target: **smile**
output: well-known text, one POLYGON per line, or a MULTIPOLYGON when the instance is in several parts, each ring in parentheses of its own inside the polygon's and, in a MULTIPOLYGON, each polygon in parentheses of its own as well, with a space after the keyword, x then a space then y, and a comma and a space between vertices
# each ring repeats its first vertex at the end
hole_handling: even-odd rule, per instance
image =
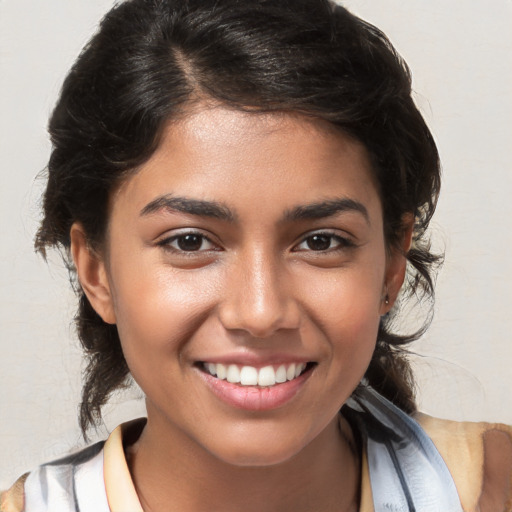
POLYGON ((230 383, 242 386, 252 386, 269 387, 291 381, 299 377, 306 369, 308 365, 305 363, 298 363, 284 364, 277 366, 270 365, 259 368, 251 366, 241 366, 234 364, 227 365, 219 363, 202 363, 204 370, 212 376, 230 383))
POLYGON ((196 364, 206 386, 222 401, 232 407, 249 411, 269 411, 283 406, 290 402, 305 386, 317 365, 316 362, 304 362, 278 363, 274 365, 252 366, 243 364, 203 362, 196 364))

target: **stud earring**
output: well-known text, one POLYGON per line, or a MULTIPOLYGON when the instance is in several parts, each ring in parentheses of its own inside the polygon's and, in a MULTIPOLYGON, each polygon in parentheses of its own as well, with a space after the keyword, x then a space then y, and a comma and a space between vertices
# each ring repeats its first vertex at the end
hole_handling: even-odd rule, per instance
POLYGON ((389 299, 389 295, 387 285, 386 285, 384 290, 384 294, 382 299, 386 305, 389 305, 390 301, 389 299))

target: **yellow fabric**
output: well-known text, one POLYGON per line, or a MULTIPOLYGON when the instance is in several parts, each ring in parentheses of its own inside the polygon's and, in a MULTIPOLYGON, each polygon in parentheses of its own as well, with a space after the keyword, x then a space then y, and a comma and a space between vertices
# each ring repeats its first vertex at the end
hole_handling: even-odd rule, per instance
POLYGON ((104 478, 107 498, 111 512, 143 512, 130 473, 124 452, 123 441, 123 432, 129 427, 130 423, 119 426, 113 431, 107 440, 104 447, 104 478))
POLYGON ((367 456, 365 449, 363 448, 361 463, 361 484, 360 505, 359 512, 374 512, 374 508, 372 492, 370 484, 369 469, 368 463, 367 456))
POLYGON ((24 508, 24 483, 27 477, 28 477, 28 473, 26 473, 16 481, 14 485, 7 491, 0 494, 0 512, 22 512, 24 508))
POLYGON ((477 510, 483 479, 483 447, 481 438, 482 424, 476 423, 463 423, 440 420, 420 413, 416 419, 432 440, 441 454, 455 482, 463 508, 467 512, 472 512, 477 510))
MULTIPOLYGON (((438 419, 419 413, 416 418, 427 433, 431 437, 446 463, 454 479, 465 512, 512 512, 512 452, 512 427, 499 424, 477 423, 463 423, 438 419), (490 450, 492 438, 499 441, 498 450, 494 447, 490 450)), ((112 432, 105 444, 104 451, 104 475, 106 492, 111 512, 143 512, 130 474, 123 447, 123 434, 130 425, 130 423, 120 426, 112 432)), ((0 512, 23 512, 23 486, 27 475, 23 475, 9 491, 0 494, 0 512)), ((360 512, 374 512, 366 454, 363 452, 361 468, 361 497, 360 512)))
POLYGON ((415 418, 433 441, 444 460, 455 482, 463 508, 465 512, 512 512, 512 464, 510 460, 512 456, 512 427, 501 424, 458 422, 435 418, 424 414, 418 413, 415 418), (504 434, 500 440, 500 452, 491 454, 494 460, 489 460, 490 453, 486 453, 489 444, 489 433, 498 432, 504 434), (495 475, 490 475, 489 467, 499 467, 499 486, 494 485, 495 475))

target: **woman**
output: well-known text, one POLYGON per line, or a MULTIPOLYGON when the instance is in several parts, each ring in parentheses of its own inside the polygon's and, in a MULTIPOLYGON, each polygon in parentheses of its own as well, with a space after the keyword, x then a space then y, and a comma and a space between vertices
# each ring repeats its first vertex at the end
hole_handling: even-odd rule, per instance
POLYGON ((81 411, 82 431, 97 422, 106 399, 132 376, 146 394, 147 419, 120 426, 107 440, 66 459, 42 467, 24 477, 4 497, 3 510, 241 510, 488 510, 510 510, 511 433, 507 426, 442 422, 416 414, 411 372, 399 348, 422 334, 398 335, 391 329, 402 299, 432 296, 432 267, 438 259, 429 251, 426 232, 439 192, 439 161, 432 137, 412 101, 409 72, 382 33, 344 10, 321 0, 265 1, 133 0, 113 8, 70 72, 49 125, 53 144, 42 224, 35 244, 42 253, 54 246, 67 250, 79 283, 78 331, 89 361, 81 411))

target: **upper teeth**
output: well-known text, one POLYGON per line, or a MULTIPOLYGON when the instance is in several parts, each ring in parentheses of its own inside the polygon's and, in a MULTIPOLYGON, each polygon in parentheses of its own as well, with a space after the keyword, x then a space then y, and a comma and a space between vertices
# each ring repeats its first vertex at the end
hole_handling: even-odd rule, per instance
POLYGON ((306 367, 306 363, 293 363, 276 367, 270 365, 258 369, 251 366, 244 366, 240 367, 234 364, 226 365, 219 363, 205 363, 204 367, 211 375, 223 380, 226 380, 231 383, 238 383, 244 386, 272 386, 278 383, 283 383, 297 377, 303 372, 306 367))

